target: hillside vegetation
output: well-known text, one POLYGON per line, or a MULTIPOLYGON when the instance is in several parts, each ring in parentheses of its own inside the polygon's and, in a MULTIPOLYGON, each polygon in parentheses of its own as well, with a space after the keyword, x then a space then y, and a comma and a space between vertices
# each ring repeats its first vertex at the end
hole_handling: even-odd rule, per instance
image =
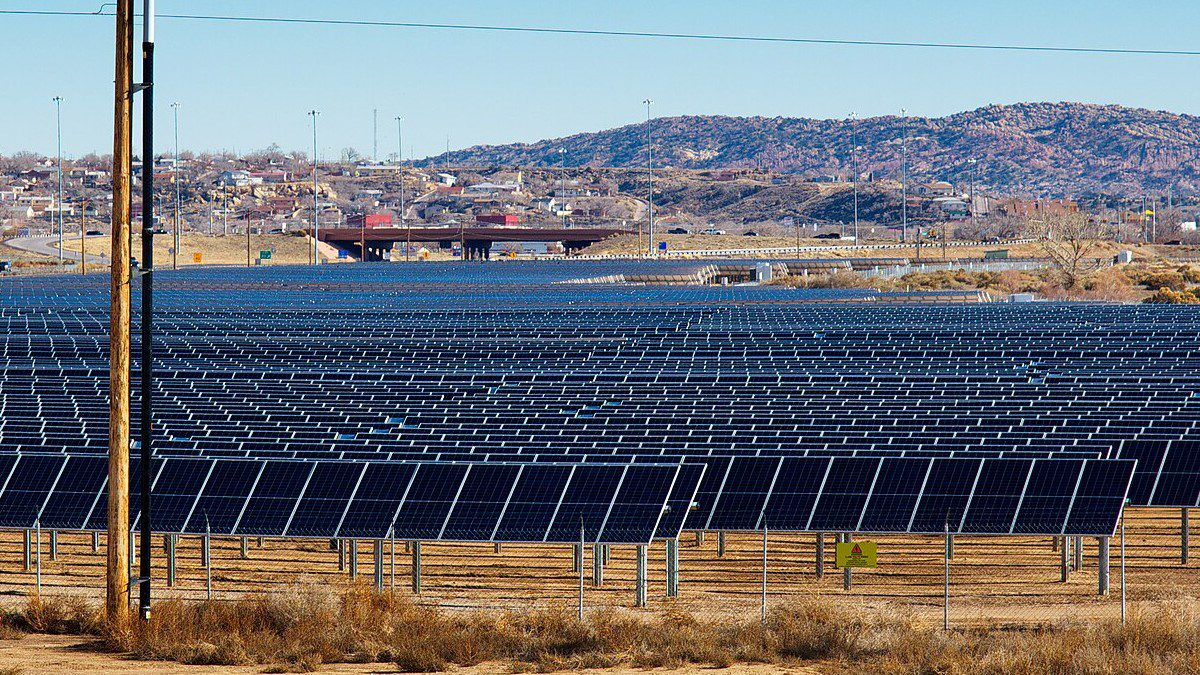
MULTIPOLYGON (((1193 190, 1199 184, 1196 159, 1200 159, 1200 117, 1111 105, 1071 103, 1026 103, 1011 105, 994 105, 941 118, 886 116, 853 121, 774 117, 684 116, 653 120, 656 164, 691 169, 750 168, 805 174, 850 174, 853 138, 861 145, 860 170, 893 177, 900 175, 902 139, 908 138, 909 169, 916 180, 939 178, 961 183, 969 181, 972 167, 967 159, 977 158, 977 185, 993 191, 1048 194, 1140 194, 1142 190, 1165 189, 1193 190)), ((563 147, 567 166, 639 167, 645 165, 646 122, 610 130, 530 143, 473 147, 428 159, 429 166, 558 166, 563 147)))

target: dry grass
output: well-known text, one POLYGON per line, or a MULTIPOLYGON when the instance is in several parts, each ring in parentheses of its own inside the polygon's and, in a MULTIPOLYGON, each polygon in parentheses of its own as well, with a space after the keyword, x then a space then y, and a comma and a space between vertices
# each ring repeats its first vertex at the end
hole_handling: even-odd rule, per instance
MULTIPOLYGON (((266 665, 264 672, 310 672, 327 663, 389 662, 402 672, 431 672, 489 662, 508 663, 513 672, 545 672, 628 666, 637 668, 726 667, 736 663, 813 664, 835 671, 868 663, 872 672, 1007 675, 1059 674, 1063 675, 1200 673, 1200 605, 1192 598, 1167 601, 1131 615, 1126 627, 1112 622, 1085 626, 1063 624, 1032 629, 979 628, 945 633, 920 625, 912 615, 859 610, 811 596, 774 608, 766 622, 707 620, 670 607, 652 617, 612 609, 595 611, 582 623, 566 608, 505 612, 448 613, 360 585, 340 595, 325 586, 298 586, 229 603, 171 601, 158 604, 150 624, 107 639, 107 646, 139 658, 202 665, 266 665)), ((83 602, 35 600, 4 618, 4 625, 38 632, 102 633, 94 611, 83 602)))

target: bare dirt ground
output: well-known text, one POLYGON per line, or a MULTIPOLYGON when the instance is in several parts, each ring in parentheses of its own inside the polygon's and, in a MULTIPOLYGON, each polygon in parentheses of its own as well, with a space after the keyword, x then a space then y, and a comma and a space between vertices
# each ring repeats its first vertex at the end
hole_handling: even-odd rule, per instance
MULTIPOLYGON (((264 666, 196 666, 166 662, 133 660, 118 654, 98 653, 93 644, 93 639, 68 636, 30 635, 18 640, 0 642, 0 672, 9 669, 25 674, 89 673, 95 675, 236 675, 264 672, 264 666)), ((815 674, 821 672, 817 668, 753 664, 739 664, 719 671, 729 675, 764 675, 771 673, 815 674)), ((395 673, 396 669, 389 664, 333 664, 320 666, 321 673, 395 673)), ((629 675, 649 673, 691 673, 713 670, 709 668, 690 667, 678 670, 621 668, 599 670, 589 669, 578 672, 612 675, 629 675)), ((455 668, 454 672, 466 675, 495 675, 513 673, 511 664, 494 662, 466 668, 455 668)))
MULTIPOLYGON (((178 254, 175 258, 179 266, 194 266, 193 254, 200 253, 202 264, 227 265, 246 265, 247 240, 244 235, 232 234, 228 236, 188 233, 181 236, 178 254)), ((252 264, 262 250, 273 251, 269 264, 301 264, 310 261, 309 241, 306 237, 281 234, 251 234, 249 244, 252 264)), ((155 236, 155 259, 159 267, 171 265, 172 261, 173 236, 169 234, 155 236)), ((106 235, 86 238, 86 247, 89 254, 107 254, 111 239, 106 235)), ((74 251, 81 251, 81 242, 77 237, 64 242, 64 247, 74 251)), ((136 256, 141 254, 140 235, 134 234, 132 246, 136 256)))

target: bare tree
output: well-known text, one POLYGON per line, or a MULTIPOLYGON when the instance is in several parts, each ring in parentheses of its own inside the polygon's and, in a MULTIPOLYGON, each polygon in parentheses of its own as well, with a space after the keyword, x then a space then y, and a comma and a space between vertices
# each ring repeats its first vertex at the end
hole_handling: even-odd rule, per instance
POLYGON ((1041 249, 1058 275, 1064 288, 1075 289, 1084 278, 1100 268, 1100 260, 1096 258, 1102 233, 1101 227, 1097 221, 1079 213, 1045 214, 1037 221, 1030 221, 1028 231, 1037 233, 1041 240, 1041 249))

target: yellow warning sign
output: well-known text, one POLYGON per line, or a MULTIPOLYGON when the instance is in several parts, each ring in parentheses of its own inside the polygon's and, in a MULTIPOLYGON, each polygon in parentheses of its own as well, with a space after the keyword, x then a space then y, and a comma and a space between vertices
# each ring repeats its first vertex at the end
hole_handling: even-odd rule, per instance
POLYGON ((836 547, 836 567, 843 568, 867 567, 872 568, 877 567, 877 546, 875 542, 869 541, 838 543, 836 547))
POLYGON ((201 263, 203 256, 201 252, 194 252, 192 255, 192 259, 193 263, 201 263))

